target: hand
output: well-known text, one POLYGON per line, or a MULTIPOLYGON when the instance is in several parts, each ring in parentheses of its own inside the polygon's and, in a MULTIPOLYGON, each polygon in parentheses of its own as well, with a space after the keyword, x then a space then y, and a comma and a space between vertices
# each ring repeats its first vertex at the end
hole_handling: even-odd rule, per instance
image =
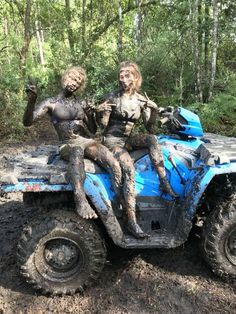
POLYGON ((145 105, 147 107, 153 110, 157 111, 158 110, 158 106, 157 105, 154 101, 150 100, 146 93, 145 92, 145 96, 147 100, 147 101, 145 105))
POLYGON ((96 109, 97 112, 109 111, 110 112, 112 111, 112 107, 116 106, 116 104, 109 103, 109 99, 108 101, 106 101, 98 106, 96 109))
POLYGON ((88 105, 85 109, 86 114, 90 115, 94 113, 95 107, 96 106, 88 105))
POLYGON ((149 108, 157 111, 158 109, 158 107, 156 103, 150 100, 148 100, 146 104, 147 107, 149 108))
POLYGON ((38 98, 37 97, 37 89, 36 85, 35 85, 31 83, 30 83, 26 85, 25 90, 25 91, 27 95, 29 100, 34 99, 38 98))
POLYGON ((83 100, 82 103, 84 110, 85 111, 87 115, 92 115, 94 113, 95 109, 94 100, 92 99, 93 100, 89 99, 85 99, 87 100, 83 100))

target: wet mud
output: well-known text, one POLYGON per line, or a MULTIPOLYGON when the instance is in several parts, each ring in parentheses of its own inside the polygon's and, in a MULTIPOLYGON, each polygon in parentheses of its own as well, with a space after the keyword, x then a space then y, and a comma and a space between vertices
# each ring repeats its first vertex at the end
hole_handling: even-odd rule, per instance
MULTIPOLYGON (((24 279, 20 276, 15 256, 17 241, 24 225, 35 216, 39 214, 39 210, 35 207, 25 207, 22 202, 22 196, 20 193, 0 197, 0 303, 0 313, 12 314, 17 313, 106 313, 112 314, 123 313, 214 313, 235 313, 236 304, 235 283, 231 282, 227 283, 215 276, 203 261, 198 246, 198 237, 192 236, 186 244, 178 248, 169 250, 126 250, 115 247, 109 241, 107 245, 109 253, 105 267, 100 277, 92 287, 85 291, 83 295, 77 294, 70 296, 56 297, 44 296, 37 292, 29 285, 25 283, 24 279)), ((15 154, 26 147, 16 144, 0 146, 0 157, 9 154, 15 154)))

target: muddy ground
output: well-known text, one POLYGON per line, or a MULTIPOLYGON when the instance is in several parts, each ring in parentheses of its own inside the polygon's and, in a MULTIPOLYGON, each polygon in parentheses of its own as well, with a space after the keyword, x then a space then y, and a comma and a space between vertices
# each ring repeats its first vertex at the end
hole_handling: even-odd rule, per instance
MULTIPOLYGON (((34 291, 19 274, 15 257, 16 245, 23 226, 30 218, 37 214, 37 208, 25 208, 22 203, 22 194, 14 194, 0 198, 0 305, 0 313, 94 313, 177 313, 236 313, 236 304, 235 283, 226 283, 215 276, 201 258, 198 246, 198 238, 192 237, 185 245, 175 249, 167 250, 123 250, 113 247, 101 276, 94 286, 80 295, 57 297, 46 297, 34 291)), ((22 144, 5 144, 0 145, 0 156, 16 154, 24 148, 30 148, 30 146, 23 147, 22 144)))

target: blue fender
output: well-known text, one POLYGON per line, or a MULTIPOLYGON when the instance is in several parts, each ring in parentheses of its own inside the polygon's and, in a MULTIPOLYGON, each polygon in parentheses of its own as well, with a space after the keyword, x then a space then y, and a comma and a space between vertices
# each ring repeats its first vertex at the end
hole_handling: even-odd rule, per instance
POLYGON ((218 175, 234 173, 236 174, 236 163, 230 163, 222 164, 209 167, 210 166, 201 165, 199 162, 199 167, 203 168, 199 171, 194 171, 190 177, 189 176, 188 184, 186 184, 185 193, 185 201, 186 199, 185 207, 189 218, 192 218, 195 213, 197 209, 197 206, 203 194, 214 177, 218 175))
MULTIPOLYGON (((98 214, 106 227, 108 233, 111 237, 116 245, 124 247, 127 245, 123 241, 123 232, 119 223, 112 209, 112 200, 114 200, 114 193, 111 185, 110 178, 109 174, 98 174, 86 173, 86 178, 84 184, 84 189, 86 194, 97 210, 98 214)), ((72 191, 72 185, 67 183, 63 184, 49 184, 48 180, 34 179, 29 179, 25 180, 20 180, 15 184, 0 184, 0 193, 23 192, 49 192, 68 191, 72 191)))
MULTIPOLYGON (((97 174, 87 173, 86 178, 84 184, 84 189, 86 194, 90 199, 96 208, 99 213, 106 214, 110 210, 112 210, 111 200, 114 198, 114 192, 113 192, 108 174, 97 174)), ((73 191, 71 184, 67 183, 61 184, 50 184, 47 180, 39 179, 27 179, 23 180, 19 179, 17 183, 13 184, 7 183, 0 185, 0 193, 27 192, 50 192, 69 191, 73 191)))

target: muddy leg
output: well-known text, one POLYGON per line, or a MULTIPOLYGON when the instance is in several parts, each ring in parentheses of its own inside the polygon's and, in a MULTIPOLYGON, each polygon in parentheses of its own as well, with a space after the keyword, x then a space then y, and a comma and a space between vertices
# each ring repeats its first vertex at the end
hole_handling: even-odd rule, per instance
POLYGON ((115 191, 116 195, 120 198, 120 191, 122 184, 122 174, 119 162, 114 157, 112 152, 110 152, 108 148, 98 143, 88 146, 85 150, 85 157, 87 157, 93 160, 94 160, 105 169, 108 171, 111 176, 112 185, 115 191))
POLYGON ((135 209, 136 205, 135 192, 135 170, 132 159, 131 158, 128 152, 124 149, 118 147, 113 150, 113 152, 115 157, 119 160, 122 170, 123 177, 124 181, 123 191, 126 205, 126 209, 128 222, 127 223, 127 227, 130 232, 134 236, 137 238, 144 238, 148 236, 146 235, 137 223, 136 218, 136 213, 135 209))
POLYGON ((83 186, 85 178, 84 164, 83 159, 84 157, 83 150, 79 147, 76 146, 71 148, 70 156, 69 158, 69 162, 68 173, 70 177, 70 181, 73 187, 74 193, 74 198, 77 212, 81 217, 86 219, 97 218, 97 216, 95 212, 91 207, 88 202, 84 191, 83 186))
POLYGON ((142 134, 144 135, 138 135, 130 137, 127 142, 127 145, 129 149, 134 148, 132 149, 143 148, 148 148, 149 152, 150 158, 157 173, 159 177, 160 183, 160 187, 163 191, 163 192, 167 193, 172 196, 172 197, 177 198, 178 196, 173 190, 168 181, 166 177, 166 173, 164 165, 164 162, 162 154, 161 147, 158 143, 155 136, 147 134, 142 134))

